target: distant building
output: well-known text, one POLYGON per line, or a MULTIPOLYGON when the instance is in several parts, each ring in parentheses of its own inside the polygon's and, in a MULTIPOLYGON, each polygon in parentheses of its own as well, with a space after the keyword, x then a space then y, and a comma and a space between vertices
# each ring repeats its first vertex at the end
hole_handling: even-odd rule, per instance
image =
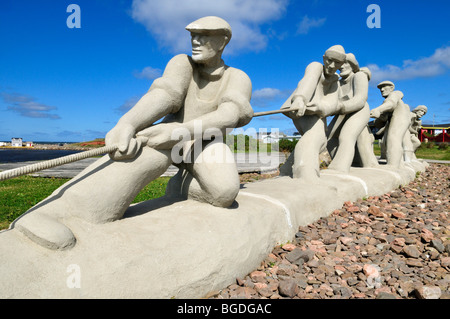
POLYGON ((25 143, 26 147, 33 147, 34 145, 34 143, 29 141, 30 142, 27 142, 25 143))
POLYGON ((450 135, 448 134, 450 131, 450 123, 446 123, 448 124, 422 124, 419 134, 419 138, 421 142, 426 138, 430 141, 439 142, 450 142, 450 135))
POLYGON ((5 142, 0 142, 0 147, 5 146, 8 144, 5 142))
POLYGON ((21 138, 12 138, 11 141, 11 146, 14 147, 22 147, 23 145, 23 139, 21 138))
POLYGON ((277 130, 273 132, 268 131, 270 132, 263 131, 257 132, 257 139, 264 143, 267 143, 278 142, 280 135, 279 131, 277 130))
POLYGON ((292 141, 300 138, 300 135, 294 134, 293 136, 289 136, 277 130, 276 130, 272 132, 257 132, 257 139, 258 139, 263 143, 268 143, 266 144, 273 143, 278 143, 280 140, 285 139, 292 141))

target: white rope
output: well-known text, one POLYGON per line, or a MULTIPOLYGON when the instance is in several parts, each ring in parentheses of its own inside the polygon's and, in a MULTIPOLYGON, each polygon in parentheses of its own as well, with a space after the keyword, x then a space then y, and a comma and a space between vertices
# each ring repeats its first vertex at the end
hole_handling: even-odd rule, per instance
POLYGON ((106 146, 99 148, 62 157, 25 166, 1 172, 0 173, 0 181, 1 181, 28 174, 39 171, 58 166, 81 160, 87 158, 113 152, 117 150, 118 146, 106 146))

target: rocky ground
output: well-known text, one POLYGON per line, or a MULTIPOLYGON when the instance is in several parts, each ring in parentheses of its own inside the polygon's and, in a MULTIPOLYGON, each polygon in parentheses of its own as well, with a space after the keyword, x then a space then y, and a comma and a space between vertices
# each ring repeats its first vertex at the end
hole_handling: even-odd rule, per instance
MULTIPOLYGON (((259 299, 299 298, 304 299, 406 299, 418 298, 423 299, 450 299, 450 218, 449 214, 450 184, 450 165, 432 163, 428 169, 407 186, 399 188, 385 195, 345 203, 341 209, 336 210, 329 216, 304 227, 300 227, 293 241, 276 247, 261 264, 259 268, 221 291, 212 292, 205 297, 217 299, 232 299, 236 298, 259 299)), ((274 175, 243 174, 241 178, 242 182, 250 182, 263 178, 269 178, 274 175)))

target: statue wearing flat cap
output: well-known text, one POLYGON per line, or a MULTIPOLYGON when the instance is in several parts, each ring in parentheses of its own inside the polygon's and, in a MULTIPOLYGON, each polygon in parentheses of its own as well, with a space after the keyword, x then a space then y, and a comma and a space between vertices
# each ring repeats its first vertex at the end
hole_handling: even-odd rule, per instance
POLYGON ((323 57, 323 64, 318 62, 313 62, 308 65, 306 69, 303 77, 299 82, 296 89, 284 104, 281 109, 292 109, 296 110, 284 114, 292 119, 295 126, 302 136, 296 145, 295 149, 291 156, 281 168, 280 175, 291 175, 306 182, 313 182, 317 181, 320 175, 319 158, 320 153, 326 150, 327 141, 326 130, 327 128, 326 117, 337 113, 339 98, 338 91, 339 85, 338 81, 339 77, 336 72, 345 62, 346 56, 344 48, 338 44, 327 49, 323 57))
POLYGON ((191 32, 192 56, 181 54, 174 57, 169 61, 162 76, 154 81, 149 90, 106 136, 106 145, 118 145, 117 151, 100 159, 35 207, 15 223, 16 227, 37 243, 52 249, 64 249, 72 247, 76 241, 74 233, 63 224, 66 216, 73 216, 92 223, 105 223, 120 219, 140 190, 150 182, 165 172, 172 163, 180 169, 170 181, 166 191, 167 195, 183 199, 189 198, 221 207, 230 207, 238 194, 240 186, 239 176, 233 155, 222 137, 226 130, 246 125, 254 115, 250 103, 252 87, 249 77, 242 71, 225 65, 222 59, 222 53, 232 36, 231 27, 226 21, 218 17, 204 17, 193 22, 185 28, 191 32))
POLYGON ((411 123, 410 116, 410 109, 408 105, 403 102, 403 92, 395 90, 395 85, 390 81, 383 81, 376 86, 380 89, 381 94, 385 99, 381 105, 371 110, 370 117, 377 119, 382 119, 386 123, 382 129, 383 133, 383 140, 387 164, 396 168, 404 167, 404 162, 403 139, 411 123))

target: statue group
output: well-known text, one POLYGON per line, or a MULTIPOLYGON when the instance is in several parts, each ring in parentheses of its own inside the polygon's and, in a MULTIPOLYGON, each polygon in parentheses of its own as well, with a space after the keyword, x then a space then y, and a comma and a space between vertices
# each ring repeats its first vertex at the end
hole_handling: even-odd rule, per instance
MULTIPOLYGON (((185 28, 191 33, 192 55, 179 54, 169 61, 162 76, 154 81, 148 91, 106 136, 106 145, 118 145, 117 151, 101 158, 20 217, 11 225, 35 242, 50 249, 62 250, 72 248, 76 243, 76 235, 63 223, 66 218, 75 217, 94 224, 108 223, 120 219, 141 189, 166 171, 171 164, 176 165, 180 170, 169 182, 165 195, 183 199, 191 199, 221 207, 230 207, 240 190, 239 176, 235 161, 223 158, 233 158, 231 151, 222 140, 207 138, 195 133, 200 122, 202 131, 213 130, 223 133, 228 129, 242 127, 252 120, 253 110, 250 104, 252 89, 251 80, 243 71, 227 66, 221 56, 232 35, 231 26, 219 17, 207 16, 191 23, 185 28), (176 149, 182 161, 173 161, 173 149, 181 143, 183 147, 176 149), (202 151, 193 152, 196 147, 202 151), (188 141, 182 138, 189 135, 188 141)), ((295 90, 281 108, 284 114, 291 119, 301 137, 290 157, 280 170, 280 174, 290 176, 300 183, 315 183, 320 181, 319 154, 327 149, 332 159, 328 169, 340 173, 348 173, 352 165, 377 168, 380 164, 373 152, 374 137, 368 126, 369 118, 374 118, 378 133, 382 135, 382 154, 387 160, 387 167, 399 168, 416 159, 413 153, 420 143, 417 138, 420 119, 426 112, 426 106, 420 106, 412 112, 403 101, 403 93, 395 90, 393 82, 385 81, 378 85, 384 100, 383 104, 370 110, 367 100, 371 74, 368 68, 360 67, 354 54, 345 52, 343 46, 335 45, 325 51, 322 62, 312 62, 307 67, 295 90), (328 125, 327 117, 333 117, 328 125)))

